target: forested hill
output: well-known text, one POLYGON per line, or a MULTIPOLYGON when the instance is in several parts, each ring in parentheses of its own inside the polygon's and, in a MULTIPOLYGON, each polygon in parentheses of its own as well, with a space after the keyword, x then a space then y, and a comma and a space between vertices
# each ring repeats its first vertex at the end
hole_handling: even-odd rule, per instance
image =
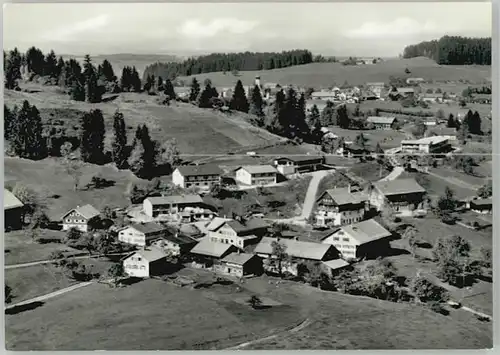
POLYGON ((403 58, 410 58, 422 56, 428 57, 435 60, 438 64, 449 65, 469 65, 473 64, 482 65, 491 65, 491 37, 487 38, 472 38, 456 36, 444 36, 438 40, 428 41, 413 45, 409 45, 404 49, 403 58))
POLYGON ((167 78, 171 79, 178 76, 187 76, 204 73, 224 71, 245 71, 264 70, 288 67, 296 65, 307 64, 313 62, 313 56, 311 52, 307 50, 292 50, 279 53, 275 52, 266 52, 222 53, 215 53, 208 55, 188 59, 180 63, 155 63, 147 66, 144 72, 144 78, 151 74, 157 77, 167 78))

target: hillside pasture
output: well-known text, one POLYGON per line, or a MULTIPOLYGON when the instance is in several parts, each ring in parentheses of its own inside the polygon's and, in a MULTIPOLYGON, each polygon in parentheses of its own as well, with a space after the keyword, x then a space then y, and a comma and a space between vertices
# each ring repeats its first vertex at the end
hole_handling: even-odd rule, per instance
POLYGON ((199 82, 203 83, 205 79, 210 79, 215 87, 234 87, 237 81, 241 80, 244 85, 254 85, 255 76, 260 76, 262 84, 269 83, 277 83, 283 86, 293 85, 318 89, 341 85, 346 81, 351 85, 363 85, 369 82, 388 82, 390 77, 421 77, 426 80, 439 81, 451 81, 466 80, 476 83, 482 83, 491 78, 491 66, 443 66, 428 58, 419 57, 410 59, 390 59, 374 65, 345 66, 340 63, 314 63, 278 69, 257 71, 242 71, 236 76, 229 72, 204 73, 188 77, 179 77, 187 86, 195 76, 199 82), (404 73, 406 68, 411 69, 411 74, 404 73))

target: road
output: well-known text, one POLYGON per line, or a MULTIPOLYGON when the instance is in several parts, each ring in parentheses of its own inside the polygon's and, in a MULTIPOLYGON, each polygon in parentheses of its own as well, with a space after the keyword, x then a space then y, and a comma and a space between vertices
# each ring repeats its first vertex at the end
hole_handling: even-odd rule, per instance
MULTIPOLYGON (((5 264, 4 269, 12 269, 21 268, 39 265, 49 264, 58 261, 57 259, 53 259, 51 260, 45 260, 26 263, 16 264, 6 265, 5 264)), ((123 252, 125 253, 114 253, 106 255, 83 255, 81 256, 69 257, 69 259, 80 259, 97 258, 107 256, 111 256, 124 255, 129 253, 127 252, 123 252)))
POLYGON ((379 180, 380 182, 387 181, 391 181, 396 179, 404 172, 404 168, 400 167, 401 166, 396 166, 391 172, 390 174, 383 178, 379 180))
POLYGON ((89 285, 93 283, 92 281, 88 282, 84 282, 76 284, 66 288, 55 291, 51 293, 40 296, 27 300, 14 304, 7 306, 6 309, 10 309, 15 307, 24 305, 36 302, 40 302, 66 293, 75 290, 89 285))

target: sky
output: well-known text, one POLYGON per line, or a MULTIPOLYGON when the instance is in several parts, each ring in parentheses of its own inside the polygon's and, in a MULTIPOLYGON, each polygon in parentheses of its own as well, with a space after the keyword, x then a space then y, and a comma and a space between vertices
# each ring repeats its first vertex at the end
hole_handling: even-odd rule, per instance
POLYGON ((11 49, 16 46, 23 51, 34 45, 45 51, 52 49, 58 54, 91 55, 120 53, 189 55, 216 52, 261 51, 279 51, 297 48, 310 50, 315 54, 345 56, 374 56, 389 57, 398 55, 406 45, 438 38, 445 34, 454 35, 491 37, 492 18, 491 4, 486 2, 438 2, 404 3, 400 2, 384 3, 297 3, 131 3, 45 4, 21 3, 4 5, 4 49, 11 49))

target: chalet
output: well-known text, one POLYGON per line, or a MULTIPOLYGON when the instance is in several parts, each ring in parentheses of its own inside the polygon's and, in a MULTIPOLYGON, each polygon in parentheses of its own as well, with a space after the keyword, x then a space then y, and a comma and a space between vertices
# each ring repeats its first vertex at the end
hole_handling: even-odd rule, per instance
POLYGON ((370 154, 370 150, 366 147, 361 146, 357 144, 353 143, 348 144, 348 142, 345 142, 344 146, 342 149, 342 154, 350 158, 353 157, 358 157, 365 156, 369 154, 370 154))
POLYGON ((249 166, 241 166, 235 170, 236 174, 236 181, 248 185, 262 185, 275 184, 277 181, 277 169, 270 165, 251 165, 249 166))
POLYGON ((82 206, 78 206, 78 207, 67 212, 62 218, 62 222, 63 230, 66 231, 72 228, 75 228, 83 232, 86 232, 93 229, 97 227, 100 221, 100 212, 89 204, 82 206))
POLYGON ((324 156, 289 156, 287 157, 280 157, 274 160, 274 165, 281 174, 286 175, 315 171, 319 169, 323 166, 324 162, 324 156))
POLYGON ((455 128, 445 127, 437 127, 427 130, 426 132, 426 137, 433 136, 439 136, 447 138, 450 141, 456 141, 457 139, 457 132, 455 128))
POLYGON ((339 228, 329 235, 322 239, 322 243, 333 245, 341 254, 344 259, 359 258, 367 257, 371 258, 375 258, 380 256, 389 249, 389 238, 392 234, 374 220, 368 220, 349 225, 343 226, 339 228))
POLYGON ((4 228, 6 231, 15 229, 19 229, 23 226, 24 209, 24 205, 13 193, 8 190, 4 188, 4 194, 3 198, 4 204, 4 228))
POLYGON ((470 98, 470 102, 472 103, 483 104, 491 104, 492 102, 492 95, 490 94, 475 94, 470 98))
POLYGON ((268 226, 266 222, 259 218, 253 218, 246 221, 242 219, 238 220, 234 219, 220 218, 216 217, 207 226, 207 237, 209 241, 235 245, 236 247, 243 248, 258 241, 267 232, 268 226))
POLYGON ((231 244, 228 244, 217 242, 212 241, 207 238, 205 238, 200 241, 193 247, 189 253, 191 256, 192 265, 196 267, 211 268, 215 265, 220 264, 220 261, 230 254, 239 250, 238 248, 231 244))
POLYGON ((122 259, 124 270, 127 275, 134 277, 139 277, 143 278, 163 274, 169 265, 166 259, 166 254, 160 248, 152 247, 148 247, 136 251, 128 255, 122 259))
POLYGON ((178 167, 172 174, 172 181, 174 185, 184 188, 194 187, 206 191, 210 190, 211 187, 216 184, 220 184, 222 171, 217 165, 204 165, 192 166, 190 165, 178 167))
POLYGON ((451 145, 447 137, 439 136, 432 136, 428 137, 415 140, 401 140, 401 152, 406 153, 414 154, 418 153, 431 154, 445 153, 451 151, 451 145))
POLYGON ((408 78, 407 77, 406 82, 408 85, 415 84, 419 84, 425 81, 423 78, 408 78))
POLYGON ((159 224, 152 222, 142 223, 133 224, 123 228, 118 231, 118 240, 125 243, 141 246, 145 246, 150 245, 153 240, 157 239, 162 236, 169 234, 168 230, 163 226, 159 224))
POLYGON ((415 93, 415 92, 414 88, 410 87, 398 87, 400 88, 393 87, 392 90, 386 95, 392 100, 398 100, 404 98, 413 97, 415 93))
POLYGON ((258 255, 247 253, 237 253, 228 254, 215 269, 215 271, 232 276, 238 277, 242 277, 255 275, 257 276, 262 274, 263 270, 262 259, 257 256, 258 255))
POLYGON ((333 102, 337 95, 335 92, 331 91, 318 91, 320 92, 315 92, 311 93, 311 99, 316 100, 331 101, 333 102))
POLYGON ((349 224, 363 220, 365 214, 369 207, 368 200, 369 200, 368 196, 361 192, 352 192, 350 187, 346 188, 338 188, 326 190, 317 200, 317 207, 315 215, 315 221, 318 226, 339 226, 345 224, 349 224))
POLYGON ((472 211, 483 214, 491 214, 492 212, 492 200, 491 198, 487 198, 485 199, 478 199, 472 200, 469 202, 469 206, 472 211))
POLYGON ((375 206, 380 211, 389 206, 396 214, 407 215, 412 215, 416 212, 425 212, 427 207, 424 198, 426 191, 423 187, 418 184, 414 179, 409 178, 407 179, 398 179, 390 181, 380 181, 373 183, 369 190, 370 205, 375 206))
POLYGON ((154 240, 151 244, 156 247, 162 249, 166 254, 176 256, 187 254, 197 243, 197 241, 191 237, 180 234, 167 234, 158 239, 154 240))
POLYGON ((216 215, 215 208, 204 203, 203 199, 198 195, 178 195, 176 196, 147 197, 143 202, 143 210, 146 215, 152 218, 156 218, 164 216, 174 218, 178 220, 186 219, 186 215, 189 221, 198 220, 208 220, 212 218, 216 215))
MULTIPOLYGON (((296 275, 298 274, 297 266, 302 262, 306 261, 321 264, 326 261, 334 260, 339 258, 339 253, 332 245, 312 242, 308 242, 291 239, 280 239, 264 237, 254 249, 254 253, 264 259, 276 259, 273 255, 273 241, 283 245, 286 249, 286 254, 290 257, 288 261, 284 262, 282 266, 284 270, 296 275)), ((275 263, 269 262, 265 262, 265 269, 272 272, 276 272, 277 270, 275 263)))
POLYGON ((383 82, 367 82, 366 84, 366 88, 380 98, 385 85, 383 82))
POLYGON ((371 116, 367 118, 367 122, 373 124, 375 128, 375 129, 382 130, 388 130, 393 129, 396 123, 397 123, 397 119, 395 117, 375 116, 371 116))

